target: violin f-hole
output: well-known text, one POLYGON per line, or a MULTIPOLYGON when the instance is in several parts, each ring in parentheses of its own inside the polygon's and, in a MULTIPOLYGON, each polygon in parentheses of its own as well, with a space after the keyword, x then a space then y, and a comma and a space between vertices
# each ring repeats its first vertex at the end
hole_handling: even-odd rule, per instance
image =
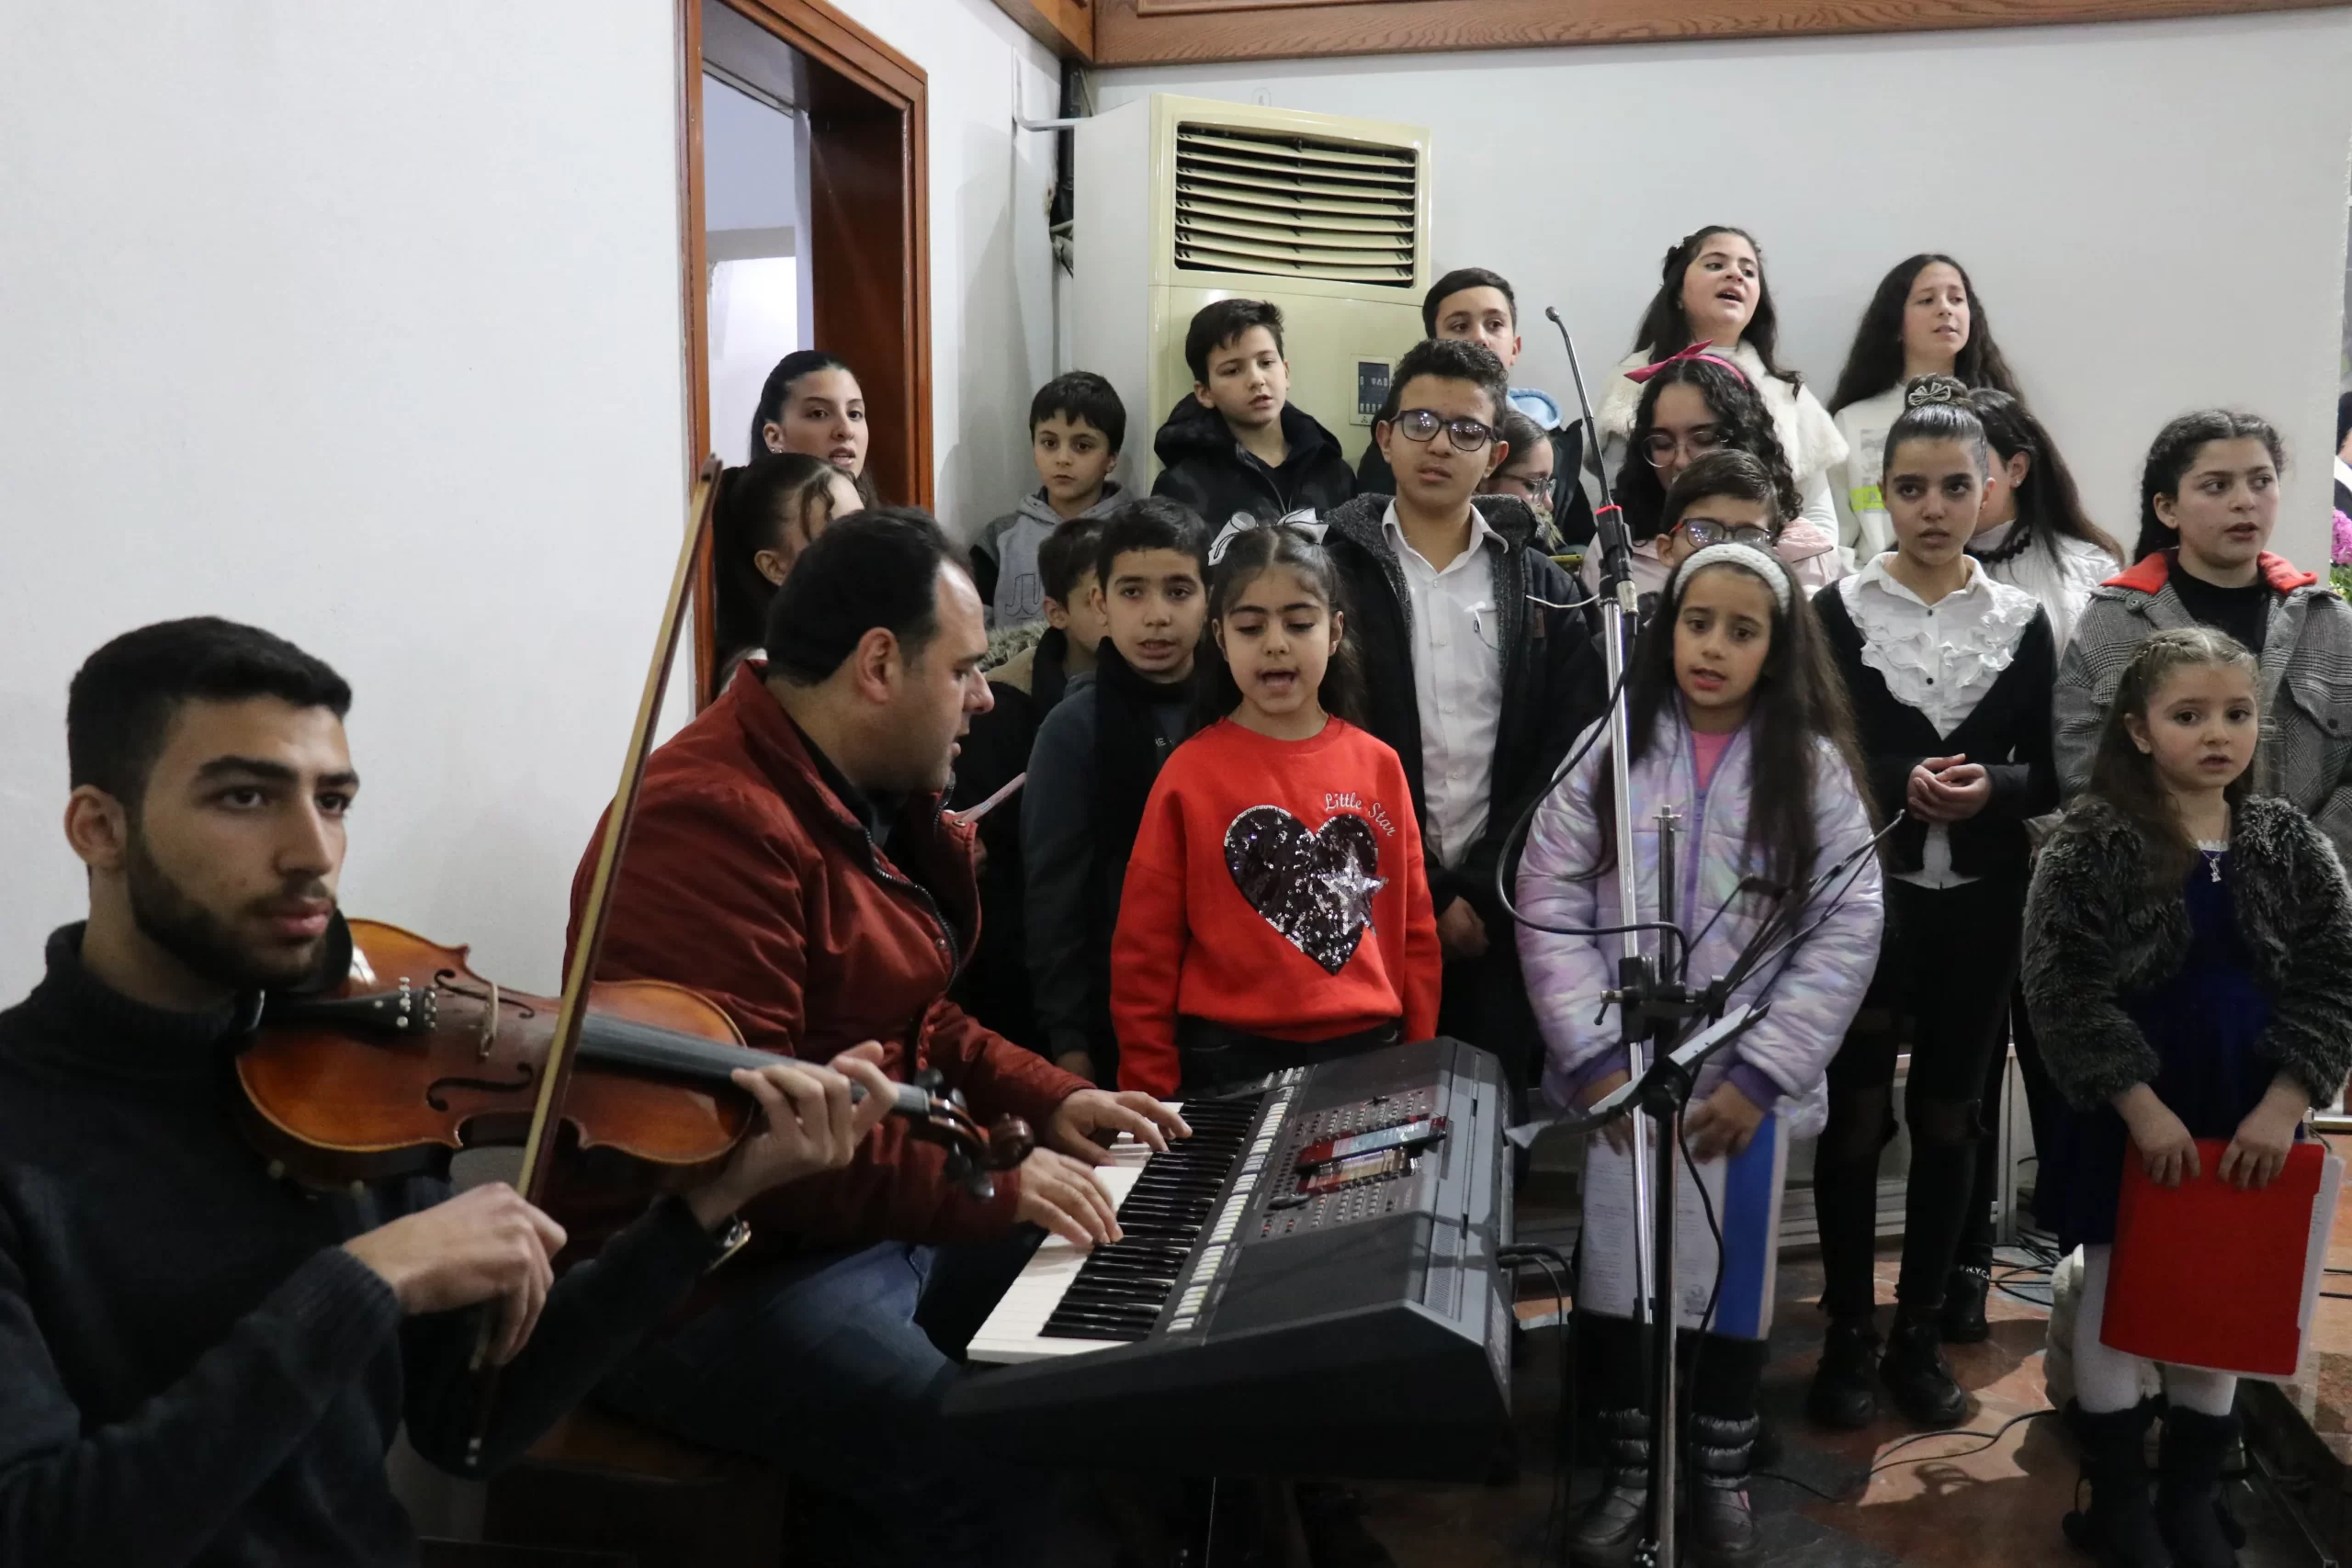
POLYGON ((477 1077, 454 1077, 436 1079, 427 1087, 425 1097, 427 1104, 437 1112, 449 1110, 446 1096, 447 1091, 456 1089, 472 1089, 496 1094, 509 1094, 529 1090, 535 1084, 536 1075, 530 1064, 517 1064, 515 1079, 508 1083, 477 1077))

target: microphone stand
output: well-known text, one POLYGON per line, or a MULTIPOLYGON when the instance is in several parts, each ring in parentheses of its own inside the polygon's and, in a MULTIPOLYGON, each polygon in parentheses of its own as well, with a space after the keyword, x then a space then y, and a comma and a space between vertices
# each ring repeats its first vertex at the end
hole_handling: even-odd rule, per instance
MULTIPOLYGON (((1610 690, 1618 694, 1608 716, 1614 810, 1613 818, 1622 945, 1617 987, 1603 998, 1619 1003, 1626 1068, 1633 1082, 1649 1083, 1650 1047, 1670 1022, 1657 1009, 1668 986, 1679 991, 1679 943, 1659 942, 1660 968, 1654 969, 1641 938, 1629 774, 1630 723, 1623 686, 1631 637, 1638 628, 1638 601, 1631 567, 1631 543, 1602 461, 1598 426, 1571 334, 1555 307, 1544 312, 1558 330, 1568 355, 1584 429, 1584 459, 1600 492, 1595 516, 1601 552, 1600 589, 1604 665, 1610 690)), ((1672 1414, 1674 1400, 1674 1125, 1679 1101, 1663 1087, 1645 1099, 1648 1124, 1633 1122, 1631 1155, 1636 1278, 1635 1323, 1641 1326, 1656 1399, 1651 1453, 1651 1562, 1668 1568, 1676 1563, 1674 1491, 1678 1468, 1672 1414)), ((1660 814, 1659 919, 1674 923, 1673 833, 1670 811, 1660 814)))
POLYGON ((1638 614, 1630 541, 1600 455, 1600 434, 1572 336, 1555 307, 1545 308, 1566 349, 1585 432, 1584 456, 1601 503, 1594 507, 1600 550, 1604 665, 1613 698, 1608 718, 1622 946, 1617 986, 1601 998, 1619 1006, 1629 1083, 1585 1113, 1512 1130, 1510 1140, 1523 1147, 1544 1127, 1568 1122, 1583 1129, 1600 1125, 1636 1107, 1645 1113, 1630 1126, 1636 1272, 1635 1322, 1641 1327, 1652 1392, 1648 1533, 1633 1559, 1639 1568, 1678 1568, 1676 1305, 1678 1123, 1704 1060, 1763 1017, 1770 1002, 1743 1006, 1677 1049, 1673 1043, 1696 1021, 1724 1013, 1733 989, 1747 982, 1771 953, 1793 952, 1814 927, 1792 932, 1786 926, 1826 894, 1834 908, 1844 894, 1829 890, 1894 825, 1802 889, 1784 890, 1781 908, 1759 924, 1726 975, 1695 988, 1686 973, 1691 940, 1681 926, 1678 869, 1681 819, 1670 805, 1657 812, 1657 925, 1661 938, 1656 961, 1644 950, 1637 893, 1630 781, 1630 720, 1623 679, 1638 614))

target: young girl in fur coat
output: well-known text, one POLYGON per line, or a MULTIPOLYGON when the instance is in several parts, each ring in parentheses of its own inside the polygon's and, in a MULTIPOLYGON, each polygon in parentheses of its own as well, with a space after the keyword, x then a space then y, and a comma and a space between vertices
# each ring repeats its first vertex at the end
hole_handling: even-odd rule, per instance
POLYGON ((2077 1398, 2068 1414, 2081 1439, 2093 1498, 2087 1514, 2067 1516, 2067 1532, 2109 1565, 2216 1568, 2237 1562, 2217 1517, 2221 1466, 2234 1438, 2234 1377, 2211 1371, 2169 1367, 2155 1501, 2151 1506, 2143 1443, 2155 1406, 2140 1403, 2140 1360, 2099 1339, 2124 1159, 2137 1158, 2152 1179, 2168 1187, 2200 1176, 2197 1138, 2228 1141, 2216 1175, 2241 1188, 2261 1189, 2278 1173, 2308 1109, 2332 1101, 2352 1060, 2352 897, 2329 840, 2290 804, 2246 793, 2259 728, 2253 656, 2227 635, 2201 626, 2160 632, 2143 643, 2121 676, 2093 764, 2091 784, 2041 855, 2028 908, 2024 989, 2047 1066, 2069 1107, 2041 1160, 2035 1207, 2064 1248, 2086 1247, 2085 1277, 2074 1342, 2077 1398))

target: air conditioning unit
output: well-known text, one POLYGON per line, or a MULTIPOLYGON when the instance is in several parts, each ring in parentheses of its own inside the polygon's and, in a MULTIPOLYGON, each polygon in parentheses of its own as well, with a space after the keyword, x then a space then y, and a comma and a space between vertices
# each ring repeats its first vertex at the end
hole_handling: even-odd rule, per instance
POLYGON ((1353 461, 1385 398, 1391 363, 1423 335, 1419 310, 1430 276, 1431 149, 1427 129, 1156 94, 1084 120, 1076 130, 1070 367, 1092 369, 1111 379, 1129 412, 1129 451, 1146 485, 1158 474, 1150 436, 1194 382, 1182 353, 1186 327, 1199 308, 1226 298, 1266 299, 1283 310, 1291 400, 1333 432, 1353 461))

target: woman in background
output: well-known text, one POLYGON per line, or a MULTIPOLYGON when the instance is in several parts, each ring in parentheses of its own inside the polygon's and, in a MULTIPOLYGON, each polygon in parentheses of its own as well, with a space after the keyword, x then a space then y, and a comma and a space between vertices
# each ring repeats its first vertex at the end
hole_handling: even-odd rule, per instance
POLYGON ((865 471, 870 434, 862 389, 845 361, 821 350, 800 350, 783 357, 766 378, 752 416, 750 445, 752 454, 797 452, 821 457, 844 473, 854 483, 865 509, 880 503, 865 471))

